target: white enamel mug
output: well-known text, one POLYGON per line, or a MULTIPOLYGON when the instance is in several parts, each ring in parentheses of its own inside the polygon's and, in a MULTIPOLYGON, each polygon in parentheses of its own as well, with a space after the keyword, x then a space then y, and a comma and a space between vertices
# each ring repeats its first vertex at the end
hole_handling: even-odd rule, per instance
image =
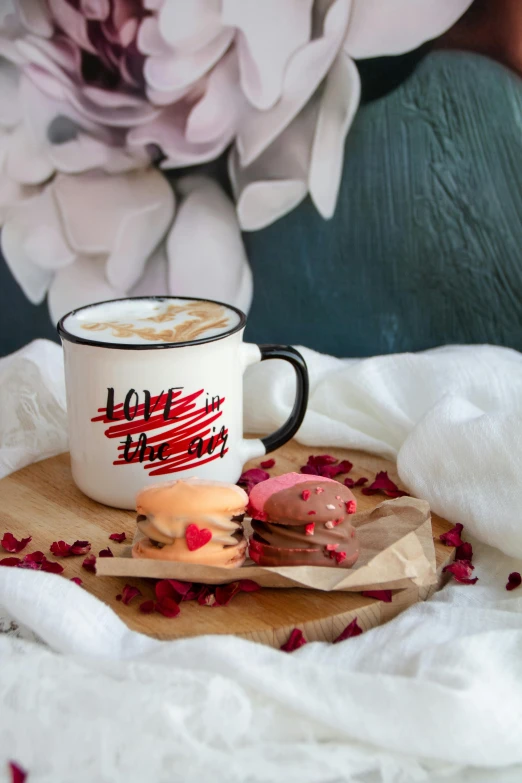
MULTIPOLYGON (((243 344, 246 315, 231 306, 213 302, 237 314, 229 331, 189 342, 157 343, 109 342, 74 333, 67 328, 68 319, 100 305, 90 305, 63 316, 57 327, 64 349, 71 464, 73 479, 80 490, 94 500, 117 508, 134 509, 136 494, 146 486, 192 476, 234 483, 239 479, 245 462, 275 450, 292 438, 304 418, 308 397, 308 375, 304 358, 290 346, 243 344), (243 371, 251 364, 273 358, 288 360, 296 371, 297 385, 296 399, 289 420, 275 433, 263 439, 243 439, 243 371)), ((143 300, 160 302, 181 301, 181 297, 145 297, 116 301, 123 305, 143 300)), ((205 304, 211 301, 192 298, 185 301, 205 304)))

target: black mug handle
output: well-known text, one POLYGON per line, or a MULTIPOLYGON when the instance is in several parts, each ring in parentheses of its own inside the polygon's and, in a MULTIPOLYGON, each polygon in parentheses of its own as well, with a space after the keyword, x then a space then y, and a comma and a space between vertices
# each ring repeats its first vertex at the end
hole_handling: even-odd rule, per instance
POLYGON ((261 353, 261 361, 272 359, 281 359, 290 363, 295 370, 297 383, 295 403, 288 419, 276 432, 261 439, 267 453, 274 451, 292 439, 300 427, 306 412, 309 394, 309 379, 307 367, 305 360, 301 354, 291 346, 266 344, 258 346, 261 353))

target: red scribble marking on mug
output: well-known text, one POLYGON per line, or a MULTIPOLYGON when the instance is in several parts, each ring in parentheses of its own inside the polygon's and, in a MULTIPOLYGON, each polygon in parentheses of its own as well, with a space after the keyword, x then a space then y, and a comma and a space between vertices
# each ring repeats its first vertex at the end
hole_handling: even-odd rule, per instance
POLYGON ((181 398, 181 389, 172 395, 167 420, 163 415, 168 396, 164 393, 155 397, 151 397, 149 410, 160 412, 145 419, 145 404, 138 405, 132 421, 126 420, 122 403, 115 404, 112 411, 112 419, 107 418, 107 408, 97 409, 100 414, 90 420, 95 423, 111 424, 104 433, 108 439, 124 439, 118 447, 119 456, 112 464, 123 465, 142 462, 144 470, 149 470, 151 476, 163 475, 191 469, 223 457, 228 451, 226 444, 228 437, 228 429, 224 427, 219 428, 211 426, 222 416, 223 412, 220 408, 226 398, 218 398, 217 410, 208 408, 208 402, 201 407, 197 407, 197 400, 205 393, 203 389, 181 398), (132 438, 132 456, 126 459, 124 457, 128 435, 132 438), (158 454, 160 447, 165 457, 160 461, 157 457, 150 459, 152 453, 158 454), (145 442, 139 449, 139 437, 145 442), (174 425, 167 430, 170 421, 174 425), (162 427, 162 432, 154 432, 162 427), (121 423, 114 423, 114 419, 121 423))

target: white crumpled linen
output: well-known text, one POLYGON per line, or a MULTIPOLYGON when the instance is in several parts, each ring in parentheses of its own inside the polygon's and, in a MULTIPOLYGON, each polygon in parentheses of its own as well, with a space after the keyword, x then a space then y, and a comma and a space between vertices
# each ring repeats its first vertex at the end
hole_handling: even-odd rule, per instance
MULTIPOLYGON (((464 523, 474 545, 477 585, 449 584, 427 603, 413 606, 391 622, 338 645, 311 643, 290 655, 233 637, 203 637, 174 642, 160 642, 128 630, 106 605, 61 576, 0 568, 0 631, 0 698, 0 780, 8 780, 3 762, 13 758, 30 771, 30 781, 160 781, 180 783, 305 783, 442 781, 484 783, 522 780, 522 589, 505 592, 508 573, 522 570, 522 516, 515 503, 522 498, 522 356, 507 349, 476 345, 363 360, 338 360, 303 349, 311 372, 310 410, 298 438, 313 447, 330 445, 360 447, 398 459, 401 476, 414 493, 426 498, 438 512, 464 523)), ((4 473, 36 458, 35 442, 42 446, 42 456, 64 447, 63 388, 59 372, 60 348, 40 341, 0 362, 0 393, 2 397, 0 469, 4 473), (21 385, 32 405, 18 408, 14 397, 21 385), (15 428, 4 407, 21 412, 15 428), (33 430, 32 437, 16 432, 19 426, 33 430), (14 379, 9 392, 4 379, 14 379)), ((269 430, 279 425, 292 405, 293 378, 282 363, 268 362, 250 369, 246 382, 247 427, 252 431, 269 430)))

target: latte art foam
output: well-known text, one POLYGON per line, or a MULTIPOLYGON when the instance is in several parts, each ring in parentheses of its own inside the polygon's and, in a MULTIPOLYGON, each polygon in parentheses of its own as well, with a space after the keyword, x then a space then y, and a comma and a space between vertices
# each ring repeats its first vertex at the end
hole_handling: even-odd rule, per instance
POLYGON ((238 325, 240 318, 236 312, 223 305, 208 301, 173 299, 145 299, 113 301, 85 308, 67 317, 63 325, 66 331, 79 338, 101 343, 115 343, 140 345, 151 344, 184 343, 218 336, 232 330, 238 325))

